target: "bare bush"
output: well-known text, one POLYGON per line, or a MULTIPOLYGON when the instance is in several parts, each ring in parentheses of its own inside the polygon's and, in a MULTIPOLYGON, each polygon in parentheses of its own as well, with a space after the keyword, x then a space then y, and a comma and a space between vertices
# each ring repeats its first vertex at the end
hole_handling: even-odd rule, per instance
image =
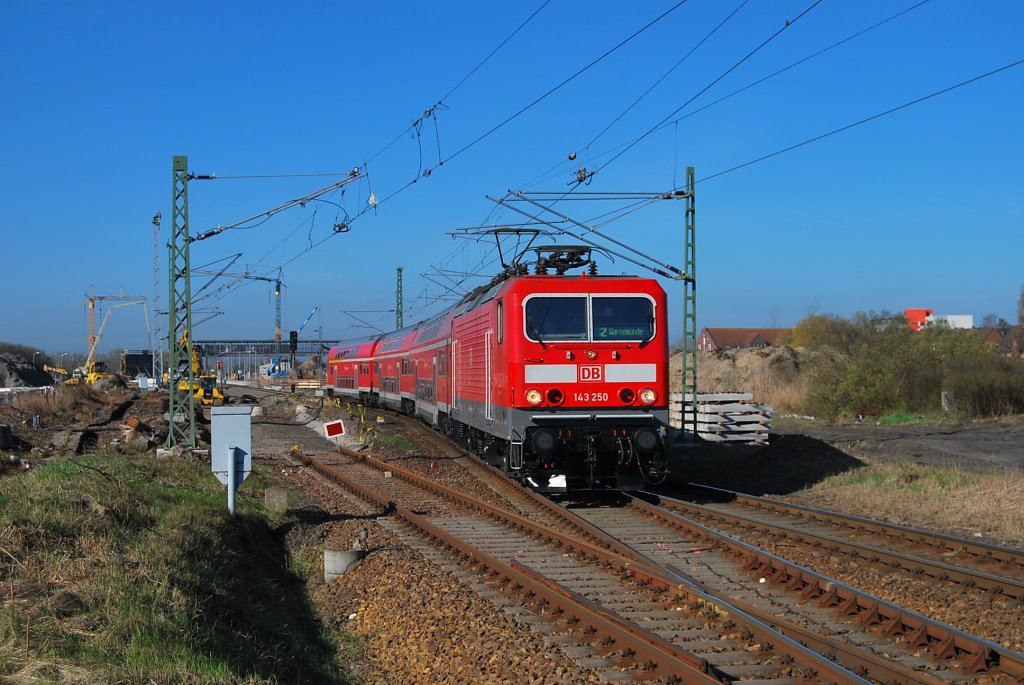
POLYGON ((987 357, 950 359, 945 363, 944 389, 954 396, 959 411, 973 416, 997 416, 1024 413, 1024 361, 992 355, 987 357))

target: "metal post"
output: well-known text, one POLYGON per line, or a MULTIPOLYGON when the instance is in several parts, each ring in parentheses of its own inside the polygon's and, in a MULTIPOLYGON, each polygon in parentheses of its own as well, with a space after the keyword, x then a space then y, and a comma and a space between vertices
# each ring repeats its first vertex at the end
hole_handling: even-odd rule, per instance
POLYGON ((161 382, 164 368, 163 353, 160 347, 161 332, 158 313, 159 307, 158 301, 159 297, 160 277, 159 257, 161 213, 157 212, 152 219, 153 231, 153 312, 152 335, 150 348, 152 355, 152 376, 158 387, 161 382))
POLYGON ((195 383, 192 361, 193 345, 191 307, 188 207, 187 189, 189 177, 187 156, 173 156, 172 161, 172 236, 168 245, 169 255, 168 344, 169 398, 168 409, 169 423, 166 447, 178 445, 192 448, 196 446, 194 389, 195 383), (185 380, 186 391, 178 389, 185 380))
POLYGON ((404 320, 403 311, 403 267, 397 267, 396 303, 396 329, 400 329, 404 327, 403 318, 404 320))
POLYGON ((275 282, 275 332, 274 336, 275 346, 275 355, 281 354, 281 341, 282 337, 281 320, 281 291, 282 285, 279 277, 275 282))
POLYGON ((697 359, 696 340, 697 336, 696 311, 695 240, 695 167, 687 167, 686 178, 685 240, 684 271, 688 276, 684 281, 684 321, 682 382, 683 404, 682 402, 684 437, 688 416, 692 438, 696 439, 697 395, 697 359))
POLYGON ((234 446, 228 447, 228 461, 227 504, 230 517, 234 518, 236 507, 236 492, 237 486, 236 482, 237 478, 236 459, 237 457, 236 452, 237 448, 234 446))

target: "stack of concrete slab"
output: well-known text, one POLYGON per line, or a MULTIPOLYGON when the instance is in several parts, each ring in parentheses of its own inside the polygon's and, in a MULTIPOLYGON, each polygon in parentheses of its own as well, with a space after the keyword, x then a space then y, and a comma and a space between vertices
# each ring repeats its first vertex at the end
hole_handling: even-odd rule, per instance
POLYGON ((772 405, 753 403, 753 395, 749 393, 731 393, 697 394, 695 409, 690 404, 691 395, 687 395, 687 407, 684 413, 683 393, 672 393, 670 397, 670 425, 679 430, 688 429, 693 423, 695 410, 697 435, 704 440, 719 442, 768 445, 772 416, 772 405))

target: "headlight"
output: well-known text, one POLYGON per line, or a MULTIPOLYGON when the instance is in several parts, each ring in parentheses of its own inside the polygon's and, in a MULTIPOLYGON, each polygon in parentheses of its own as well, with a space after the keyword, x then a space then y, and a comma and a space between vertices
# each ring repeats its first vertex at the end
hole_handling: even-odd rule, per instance
POLYGON ((547 391, 547 399, 550 405, 560 405, 564 400, 564 393, 560 390, 556 388, 552 388, 547 391))
POLYGON ((630 388, 621 388, 618 394, 621 401, 625 404, 632 404, 636 398, 635 392, 630 388))
POLYGON ((649 405, 653 404, 657 400, 657 394, 653 389, 645 388, 640 391, 639 395, 641 402, 645 405, 649 405))
POLYGON ((526 393, 526 399, 529 404, 535 406, 541 404, 543 397, 542 393, 537 389, 529 389, 526 393))

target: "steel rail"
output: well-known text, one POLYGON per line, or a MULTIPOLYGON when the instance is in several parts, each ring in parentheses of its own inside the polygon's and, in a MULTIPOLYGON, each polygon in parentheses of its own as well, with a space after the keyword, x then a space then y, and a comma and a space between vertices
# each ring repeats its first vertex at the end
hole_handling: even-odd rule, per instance
MULTIPOLYGON (((881 624, 883 634, 894 639, 902 634, 911 646, 927 648, 936 659, 960 659, 961 668, 970 674, 994 670, 1018 677, 1024 674, 1024 656, 956 629, 832 580, 698 523, 675 515, 665 521, 659 508, 635 497, 632 502, 673 527, 682 526, 714 542, 724 544, 745 560, 745 567, 762 577, 786 584, 790 590, 799 591, 804 599, 817 599, 821 605, 835 607, 841 614, 858 616, 858 621, 865 626, 881 624)), ((816 645, 821 653, 833 655, 845 666, 869 673, 879 681, 904 683, 936 683, 933 677, 855 648, 840 640, 821 636, 806 627, 781 621, 749 603, 716 598, 715 603, 727 601, 733 604, 733 610, 746 614, 776 628, 777 632, 806 645, 816 645)), ((669 590, 677 590, 681 579, 699 593, 704 590, 676 569, 662 567, 597 527, 538 494, 506 480, 510 485, 598 544, 633 563, 629 570, 636 576, 669 590), (675 579, 666 579, 665 572, 673 574, 675 579)), ((413 480, 418 483, 419 476, 409 473, 413 480)), ((470 454, 456 447, 463 454, 470 454)))
POLYGON ((780 501, 695 483, 687 483, 689 487, 727 496, 731 502, 776 513, 801 516, 809 519, 835 525, 842 525, 855 530, 882 534, 888 537, 942 549, 948 552, 966 554, 977 559, 1018 566, 1024 571, 1024 549, 997 545, 945 534, 823 509, 800 504, 780 501))
MULTIPOLYGON (((324 476, 400 517, 430 537, 457 551, 467 559, 502 577, 514 593, 531 595, 533 599, 553 607, 569 617, 560 621, 589 627, 609 641, 608 645, 620 646, 640 667, 648 676, 673 676, 697 685, 721 685, 723 681, 710 673, 711 668, 708 662, 654 634, 631 623, 517 562, 508 564, 457 538, 443 528, 430 522, 425 517, 386 499, 378 493, 348 477, 337 468, 303 455, 298 459, 324 476)), ((389 470, 418 485, 424 485, 402 469, 388 465, 389 470)), ((380 464, 367 458, 366 463, 376 468, 380 464)), ((457 500, 473 500, 468 495, 457 500)))
POLYGON ((875 563, 879 562, 898 567, 915 574, 923 574, 940 581, 950 580, 968 587, 977 587, 987 591, 998 592, 1017 599, 1024 598, 1024 581, 1004 577, 939 561, 924 558, 899 551, 813 532, 779 523, 770 522, 747 515, 699 505, 669 497, 660 496, 662 503, 684 511, 690 516, 721 521, 764 533, 780 534, 784 537, 834 551, 841 551, 875 563))
POLYGON ((715 544, 724 546, 745 562, 744 567, 755 575, 783 584, 806 600, 816 600, 822 607, 834 607, 842 614, 855 617, 862 626, 879 626, 882 634, 893 638, 902 636, 910 646, 926 648, 936 659, 957 659, 962 670, 968 673, 998 672, 1018 678, 1024 677, 1024 656, 993 642, 976 637, 838 582, 733 538, 721 532, 635 497, 631 502, 655 519, 673 528, 680 528, 691 534, 696 532, 715 544))
MULTIPOLYGON (((358 453, 342 449, 344 453, 382 471, 390 471, 394 477, 445 497, 451 498, 507 525, 559 546, 587 555, 633 576, 637 582, 671 593, 681 600, 710 607, 718 613, 727 614, 766 644, 772 644, 779 651, 815 673, 826 682, 845 683, 864 685, 867 681, 824 655, 800 643, 802 637, 809 639, 815 634, 806 629, 794 625, 795 637, 790 637, 771 627, 778 619, 766 622, 754 617, 741 602, 716 596, 692 584, 683 577, 667 572, 632 549, 554 504, 561 518, 572 522, 576 527, 600 538, 602 544, 593 543, 493 505, 393 464, 385 463, 358 453), (627 554, 605 548, 605 544, 623 549, 627 554)), ((886 679, 893 682, 933 684, 937 681, 889 661, 885 671, 886 679)), ((352 486, 357 493, 392 511, 399 507, 353 481, 352 486)), ((302 455, 301 460, 325 475, 330 468, 338 478, 347 480, 343 473, 302 455)), ((841 653, 849 648, 838 642, 831 653, 841 653)), ((859 668, 865 662, 857 662, 859 668)))

